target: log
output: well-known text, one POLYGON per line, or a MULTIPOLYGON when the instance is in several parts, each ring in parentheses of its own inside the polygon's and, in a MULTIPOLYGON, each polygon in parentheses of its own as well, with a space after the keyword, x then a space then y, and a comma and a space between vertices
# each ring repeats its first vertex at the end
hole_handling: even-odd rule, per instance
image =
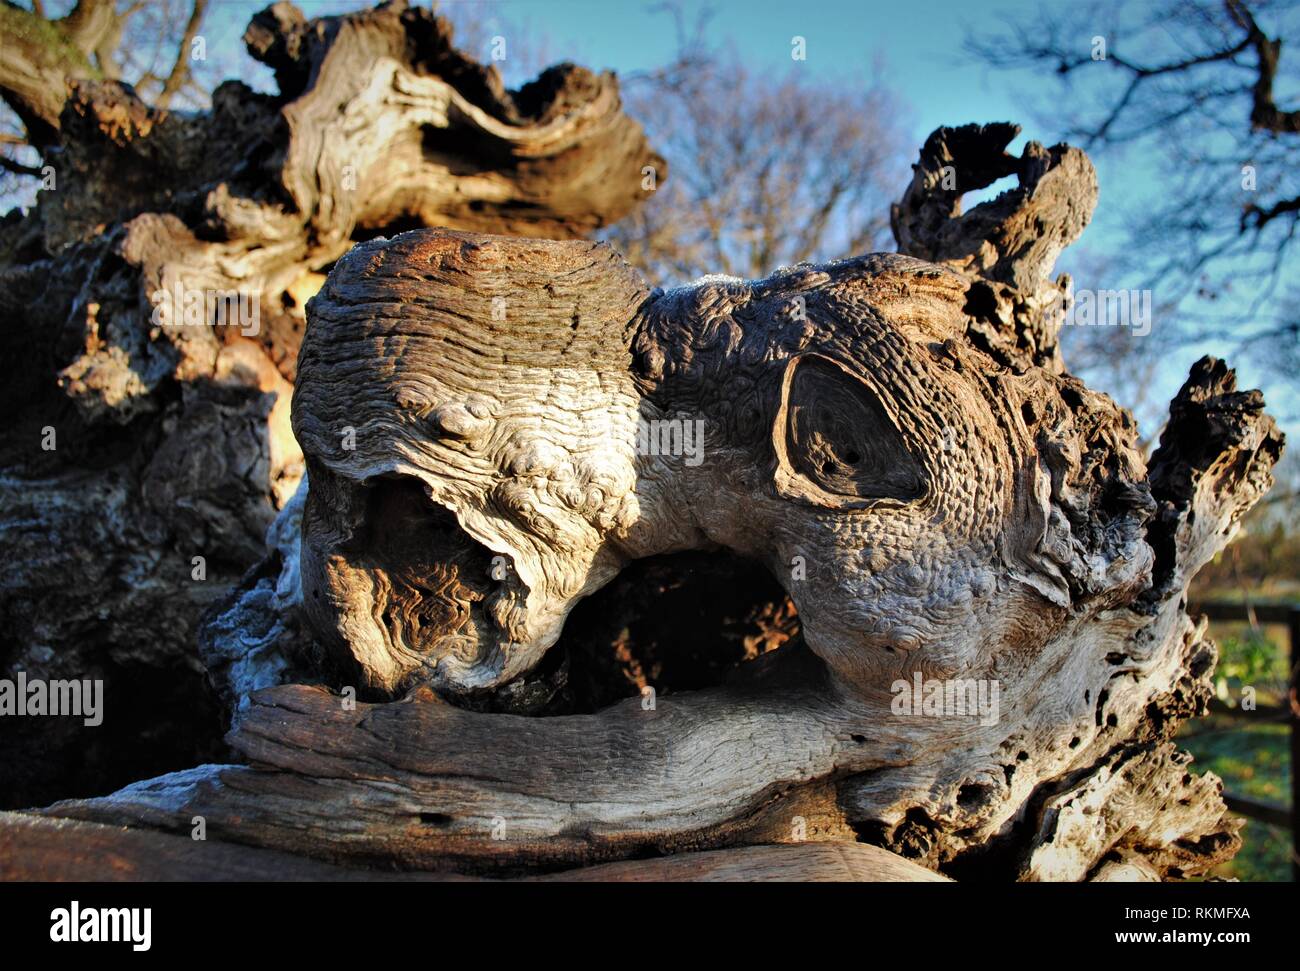
MULTIPOLYGON (((460 882, 482 880, 446 871, 378 871, 337 866, 270 850, 133 829, 0 812, 0 881, 101 881, 274 881, 389 882, 438 881, 460 882)), ((685 853, 666 858, 631 861, 520 878, 532 882, 943 882, 945 878, 878 848, 854 842, 839 843, 811 843, 795 846, 747 846, 724 851, 685 853)))
MULTIPOLYGON (((506 91, 495 67, 484 67, 454 48, 450 25, 424 8, 396 2, 341 16, 308 20, 291 4, 277 3, 253 17, 244 39, 251 55, 276 70, 278 94, 258 94, 237 80, 219 86, 206 113, 169 112, 145 104, 128 85, 79 75, 75 64, 45 65, 60 81, 31 106, 49 140, 57 181, 29 214, 10 213, 0 245, 0 344, 6 359, 25 362, 0 394, 13 424, 0 455, 0 531, 7 554, 0 580, 4 670, 45 678, 104 678, 111 710, 155 709, 153 757, 78 765, 85 737, 63 725, 7 734, 0 748, 0 789, 6 806, 32 805, 65 795, 109 790, 142 775, 226 755, 220 746, 222 711, 206 687, 196 641, 200 617, 265 554, 265 533, 302 478, 303 458, 289 424, 289 405, 307 303, 334 262, 357 241, 401 228, 429 225, 567 239, 583 236, 623 216, 644 198, 642 167, 666 168, 621 106, 616 78, 572 65, 555 66, 518 91, 506 91), (160 712, 148 696, 168 684, 178 710, 160 712)), ((133 746, 142 727, 122 715, 108 720, 109 748, 133 746)), ((0 80, 33 72, 12 61, 28 49, 6 48, 0 80)))
POLYGON ((876 847, 854 842, 824 842, 790 846, 747 846, 727 850, 684 853, 657 859, 627 861, 564 871, 525 879, 534 881, 565 882, 865 882, 875 883, 896 882, 943 883, 945 878, 876 847))
POLYGON ((255 637, 256 657, 231 648, 232 692, 241 699, 229 742, 248 764, 210 766, 133 785, 107 798, 57 803, 46 816, 182 831, 199 814, 220 839, 343 863, 512 875, 690 850, 856 838, 956 878, 1043 880, 1176 879, 1208 871, 1240 846, 1214 775, 1197 776, 1171 740, 1183 720, 1205 713, 1217 651, 1185 611, 1187 584, 1268 488, 1283 442, 1257 391, 1240 392, 1224 363, 1206 357, 1192 368, 1151 462, 1143 460, 1132 416, 1067 373, 1055 339, 1066 280, 1051 280, 1052 262, 1091 217, 1097 183, 1082 151, 1029 144, 1018 161, 1004 155, 1015 126, 967 127, 933 134, 894 218, 901 252, 791 268, 759 281, 712 278, 653 292, 608 246, 426 229, 360 244, 339 261, 310 305, 294 394, 293 425, 309 470, 258 583, 226 604, 225 630, 274 631, 279 609, 298 618, 301 639, 255 637), (562 666, 569 613, 641 560, 720 549, 765 567, 797 607, 801 634, 734 670, 720 686, 622 700, 591 713, 508 714, 489 701, 545 694, 562 666), (1021 186, 963 215, 933 174, 951 163, 967 192, 1013 170, 1021 186))

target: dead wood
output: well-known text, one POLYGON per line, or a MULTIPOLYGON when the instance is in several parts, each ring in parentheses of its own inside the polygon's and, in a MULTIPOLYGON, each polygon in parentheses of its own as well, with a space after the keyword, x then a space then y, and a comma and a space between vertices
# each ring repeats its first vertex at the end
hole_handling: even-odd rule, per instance
MULTIPOLYGON (((308 20, 291 4, 278 3, 254 17, 244 38, 252 56, 275 68, 281 90, 265 96, 234 80, 219 86, 206 113, 169 112, 144 103, 128 85, 92 78, 67 62, 34 110, 49 138, 56 183, 29 214, 10 213, 0 245, 0 347, 15 367, 0 397, 12 420, 0 460, 0 530, 7 556, 0 580, 3 668, 45 678, 104 678, 117 711, 152 709, 157 722, 149 728, 118 716, 114 749, 157 747, 145 771, 219 755, 220 709, 204 691, 195 640, 199 616, 263 555, 265 530, 295 491, 303 471, 303 457, 289 426, 289 402, 308 301, 334 262, 359 240, 411 226, 436 225, 540 237, 578 238, 624 215, 644 197, 642 167, 665 168, 621 106, 615 77, 566 64, 551 69, 517 92, 506 91, 495 68, 480 65, 453 47, 450 26, 427 9, 396 2, 354 14, 308 20), (167 683, 177 701, 175 712, 151 699, 167 683)), ((0 762, 15 769, 4 796, 7 805, 33 804, 70 791, 103 791, 141 773, 130 757, 77 766, 82 735, 48 727, 7 735, 0 762)), ((0 74, 27 75, 7 42, 0 74)))
MULTIPOLYGON (((66 820, 53 820, 17 813, 0 813, 0 879, 7 881, 341 881, 458 882, 482 880, 448 871, 401 871, 349 868, 273 851, 208 840, 66 820)), ((857 842, 814 842, 791 846, 750 846, 718 851, 684 853, 660 859, 638 860, 523 877, 530 882, 660 882, 664 881, 737 882, 942 882, 944 878, 886 851, 857 842)))
POLYGON ((653 293, 607 246, 426 230, 361 244, 339 261, 311 305, 294 395, 293 425, 310 479, 280 520, 276 554, 226 607, 224 630, 259 632, 230 653, 233 694, 248 697, 229 739, 249 765, 202 767, 45 811, 54 816, 181 830, 200 814, 220 839, 339 861, 498 874, 589 865, 642 853, 856 837, 941 871, 1020 879, 1166 879, 1201 872, 1231 856, 1239 844, 1213 775, 1197 776, 1170 740, 1183 720, 1204 713, 1217 651, 1185 611, 1186 585, 1268 487, 1283 441, 1257 392, 1239 392, 1227 366, 1208 357, 1193 367, 1150 464, 1142 456, 1131 416, 1066 372, 1054 339, 1061 320, 1051 262, 1089 220, 1097 187, 1086 155, 1030 144, 1020 161, 1003 154, 1012 126, 936 131, 894 216, 902 251, 797 267, 754 282, 716 278, 653 293), (802 635, 711 688, 547 718, 497 713, 483 699, 526 696, 554 674, 568 614, 640 559, 719 548, 765 566, 797 607, 802 635), (1014 171, 1021 186, 965 214, 934 174, 951 161, 966 192, 1014 171), (701 451, 645 448, 641 428, 673 420, 699 422, 701 451), (252 689, 292 679, 285 664, 322 683, 252 689), (305 623, 297 640, 275 632, 286 615, 305 623))

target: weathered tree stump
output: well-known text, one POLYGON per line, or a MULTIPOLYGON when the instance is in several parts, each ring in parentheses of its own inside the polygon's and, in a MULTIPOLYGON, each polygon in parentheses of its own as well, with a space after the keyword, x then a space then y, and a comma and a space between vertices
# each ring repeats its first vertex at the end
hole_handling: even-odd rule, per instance
POLYGON ((229 740, 249 765, 200 767, 44 811, 48 816, 184 832, 202 815, 210 837, 339 863, 515 875, 661 853, 772 843, 859 839, 951 875, 1028 880, 1164 879, 1198 873, 1231 856, 1239 844, 1214 775, 1196 776, 1171 740, 1181 721, 1204 712, 1217 652, 1185 610, 1187 584, 1266 489, 1283 441, 1257 392, 1240 392, 1223 363, 1202 359, 1173 403, 1159 449, 1145 462, 1129 415, 1067 373, 1055 342, 1067 280, 1050 280, 1053 260, 1086 226, 1097 195, 1092 166, 1078 149, 1029 145, 1019 160, 1004 154, 1014 126, 937 130, 894 217, 901 252, 791 268, 758 282, 711 278, 674 291, 653 291, 607 246, 436 230, 361 243, 340 259, 310 304, 294 394, 293 424, 310 476, 273 531, 276 550, 224 606, 206 635, 239 710, 229 740), (802 633, 732 672, 723 684, 566 714, 553 709, 570 611, 643 559, 718 549, 763 566, 794 601, 802 633), (962 215, 959 195, 1015 173, 1020 186, 962 215), (680 448, 647 447, 646 429, 675 434, 680 448), (958 192, 943 189, 945 166, 958 172, 958 192), (308 623, 285 637, 290 615, 308 623))
MULTIPOLYGON (((442 871, 348 868, 285 853, 215 841, 196 841, 188 837, 67 820, 53 820, 25 814, 0 812, 0 881, 280 881, 474 881, 480 878, 442 871)), ((540 882, 646 881, 725 882, 788 881, 837 882, 946 882, 944 877, 879 848, 856 842, 816 842, 784 846, 745 846, 727 850, 684 853, 656 859, 628 861, 526 876, 519 879, 540 882)))
MULTIPOLYGON (((0 348, 14 366, 0 398, 12 418, 0 460, 0 529, 7 556, 0 580, 3 669, 46 679, 104 677, 117 717, 93 737, 59 725, 9 731, 0 747, 0 785, 9 807, 123 784, 135 762, 175 764, 221 753, 195 740, 220 737, 217 710, 199 691, 198 617, 263 555, 266 528, 298 487, 304 460, 289 426, 289 403, 307 302, 335 261, 360 239, 422 224, 554 238, 580 237, 619 218, 643 199, 642 167, 665 167, 621 108, 616 79, 570 65, 553 68, 517 92, 505 91, 496 69, 479 65, 452 46, 450 26, 424 9, 397 1, 367 12, 307 21, 291 4, 277 3, 254 17, 244 37, 250 54, 276 71, 279 95, 262 95, 233 80, 216 90, 211 111, 197 114, 155 110, 124 84, 71 78, 67 102, 50 87, 36 86, 29 115, 41 121, 58 181, 30 214, 7 216, 0 248, 0 348), (113 754, 78 764, 78 753, 111 737, 113 754), (155 700, 160 693, 177 699, 173 710, 155 700)), ((0 63, 0 82, 12 98, 26 90, 4 72, 21 68, 0 63)))

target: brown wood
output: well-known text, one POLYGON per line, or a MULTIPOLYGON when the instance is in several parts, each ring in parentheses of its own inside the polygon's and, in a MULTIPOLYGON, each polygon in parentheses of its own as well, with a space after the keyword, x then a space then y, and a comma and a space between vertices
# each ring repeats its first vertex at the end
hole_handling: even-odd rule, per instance
MULTIPOLYGON (((254 16, 245 37, 250 53, 277 73, 275 96, 227 82, 204 114, 172 114, 111 80, 86 80, 83 60, 115 26, 112 4, 85 0, 61 26, 74 45, 60 60, 22 38, 0 58, 0 89, 59 166, 59 185, 0 240, 0 348, 24 364, 0 398, 14 417, 0 481, 0 622, 30 677, 110 677, 109 711, 146 706, 153 735, 186 738, 207 715, 162 714, 153 705, 197 706, 199 661, 222 697, 230 748, 192 751, 210 763, 0 821, 0 867, 13 878, 490 877, 557 879, 884 879, 1157 880, 1203 873, 1240 845, 1217 778, 1198 774, 1172 741, 1182 721, 1205 712, 1217 650, 1184 609, 1189 582, 1268 487, 1283 442, 1261 399, 1217 359, 1199 360, 1175 400, 1158 451, 1145 461, 1131 416, 1069 374, 1056 342, 1070 288, 1053 263, 1090 221, 1098 186, 1087 155, 1065 144, 1008 154, 1012 124, 936 130, 891 216, 899 252, 788 268, 756 282, 716 277, 655 291, 612 249, 582 239, 645 200, 644 168, 665 169, 621 106, 614 77, 558 66, 519 94, 453 47, 446 22, 403 3, 312 21, 282 2, 254 16), (690 691, 638 674, 650 696, 580 707, 566 681, 580 646, 564 642, 574 608, 648 561, 721 552, 767 571, 797 612, 800 630, 720 683, 690 691), (898 706, 925 682, 998 705, 976 713, 898 706), (966 212, 961 198, 1008 175, 1018 187, 966 212), (187 838, 200 816, 210 841, 187 838)), ((0 766, 70 766, 80 737, 64 728, 5 739, 0 766)))
MULTIPOLYGON (((197 621, 263 555, 265 531, 302 479, 303 458, 289 424, 289 405, 307 303, 334 262, 360 240, 424 224, 565 239, 583 237, 627 213, 644 199, 642 167, 668 175, 637 124, 622 112, 616 78, 572 65, 553 67, 516 99, 493 67, 480 65, 454 47, 450 25, 424 5, 389 3, 347 15, 309 20, 289 3, 276 3, 254 17, 244 38, 252 56, 276 71, 280 91, 264 96, 233 80, 214 91, 210 112, 176 113, 143 102, 128 85, 88 78, 82 63, 19 65, 40 48, 0 44, 0 89, 9 95, 21 79, 40 81, 30 107, 52 141, 57 183, 24 218, 14 213, 0 239, 0 356, 20 363, 0 393, 12 430, 0 450, 0 533, 9 564, 0 576, 0 623, 21 648, 11 664, 35 678, 103 677, 119 711, 140 709, 151 684, 171 685, 176 711, 158 705, 147 728, 114 718, 100 734, 123 733, 106 747, 120 753, 147 731, 163 765, 220 757, 220 716, 203 692, 197 621)), ((64 725, 0 740, 0 783, 14 806, 44 801, 74 785, 103 792, 127 781, 102 758, 87 773, 73 768, 86 742, 64 725)), ((37 17, 5 6, 0 17, 39 31, 37 17)))
MULTIPOLYGON (((133 829, 66 820, 54 820, 14 813, 0 813, 0 881, 204 881, 462 881, 479 879, 448 872, 369 870, 338 866, 270 850, 133 829)), ((740 847, 731 850, 677 854, 668 858, 630 861, 526 877, 531 882, 690 882, 694 881, 871 882, 945 882, 943 877, 877 847, 852 842, 740 847)))
POLYGON ((877 847, 855 842, 826 842, 787 846, 753 846, 722 850, 677 854, 664 858, 621 862, 571 870, 528 879, 556 882, 667 882, 686 881, 720 882, 948 882, 946 878, 877 847))
POLYGON ((56 804, 49 815, 179 830, 201 814, 217 837, 342 862, 493 873, 596 864, 644 853, 855 836, 950 874, 1026 880, 1169 879, 1201 872, 1230 857, 1240 844, 1214 775, 1198 775, 1171 741, 1182 721, 1206 711, 1216 650, 1184 610, 1189 581, 1269 486, 1282 441, 1257 392, 1241 392, 1222 361, 1198 361, 1175 401, 1157 452, 1145 462, 1131 417, 1066 373, 1055 344, 1064 281, 1051 279, 1053 258, 1086 225, 1096 194, 1091 165, 1078 150, 1029 145, 1019 161, 1003 154, 1010 126, 936 131, 895 217, 903 252, 785 270, 761 282, 715 279, 654 293, 607 247, 432 230, 354 247, 314 299, 297 375, 293 420, 311 475, 278 522, 274 553, 227 603, 221 632, 275 631, 290 614, 308 622, 300 638, 254 637, 231 651, 230 692, 249 699, 228 739, 250 766, 211 766, 134 785, 108 798, 56 804), (527 696, 545 676, 570 610, 640 558, 720 547, 765 565, 797 606, 804 636, 738 671, 723 686, 548 718, 496 713, 484 700, 527 696), (916 681, 1000 685, 998 712, 900 710, 898 699, 916 681), (701 462, 638 445, 642 422, 702 420, 701 462), (1022 186, 965 214, 937 188, 949 162, 967 191, 1014 170, 1022 186), (837 419, 851 411, 876 430, 868 437, 837 419), (308 677, 324 686, 256 687, 308 677))

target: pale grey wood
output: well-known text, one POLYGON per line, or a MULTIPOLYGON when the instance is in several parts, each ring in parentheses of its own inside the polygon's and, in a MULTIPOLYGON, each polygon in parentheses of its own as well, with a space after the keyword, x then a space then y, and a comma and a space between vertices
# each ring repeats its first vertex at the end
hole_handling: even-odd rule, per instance
MULTIPOLYGON (((37 678, 87 677, 105 667, 172 673, 198 696, 198 617, 261 558, 266 530, 302 480, 303 458, 288 421, 306 302, 354 241, 414 225, 436 225, 537 237, 576 238, 618 219, 649 196, 641 169, 653 165, 660 185, 668 170, 621 107, 616 78, 572 65, 555 67, 519 98, 506 90, 495 67, 481 65, 454 47, 450 25, 424 5, 390 3, 336 17, 308 19, 289 3, 276 3, 255 16, 244 38, 251 55, 277 72, 278 94, 260 95, 235 79, 218 87, 207 112, 164 111, 144 102, 128 86, 79 76, 74 63, 32 103, 60 150, 48 153, 58 180, 25 218, 15 213, 0 239, 0 355, 17 363, 0 399, 13 418, 0 461, 0 535, 8 563, 0 575, 0 620, 20 647, 11 664, 37 678), (185 323, 186 294, 243 294, 250 325, 219 328, 209 312, 185 323), (57 448, 45 451, 46 428, 57 434, 57 448)), ((32 763, 71 759, 78 741, 56 725, 39 739, 32 763)), ((32 73, 13 60, 31 52, 4 44, 0 85, 32 73)), ((180 734, 211 730, 198 718, 177 728, 180 734)))
MULTIPOLYGON (((1056 350, 1050 260, 1085 225, 1096 183, 1083 153, 1030 146, 1019 164, 1023 189, 936 228, 920 175, 901 205, 926 226, 898 231, 905 250, 939 239, 929 258, 884 254, 782 271, 763 281, 715 279, 654 293, 608 247, 425 230, 359 246, 340 261, 313 302, 295 390, 293 425, 311 470, 301 515, 283 523, 301 536, 301 557, 279 552, 256 582, 285 588, 284 608, 307 621, 328 688, 284 685, 252 695, 230 738, 254 767, 214 767, 142 783, 107 798, 53 806, 51 814, 172 828, 201 813, 222 838, 332 859, 475 871, 599 863, 634 853, 859 836, 927 866, 1033 880, 1188 876, 1230 857, 1239 843, 1213 776, 1196 779, 1169 742, 1181 721, 1205 711, 1216 650, 1184 610, 1187 585, 1268 487, 1282 441, 1257 392, 1238 392, 1232 371, 1208 357, 1194 365, 1149 464, 1128 414, 1066 373, 1056 350), (721 547, 765 563, 798 606, 804 641, 744 668, 722 687, 662 698, 651 711, 634 698, 592 714, 541 718, 470 711, 476 698, 520 682, 553 650, 569 610, 635 559, 676 550, 721 547), (999 683, 997 718, 899 711, 894 686, 916 678, 999 683), (703 420, 705 449, 697 465, 637 448, 639 420, 703 420), (352 707, 346 685, 389 701, 352 707)), ((939 130, 922 154, 992 179, 1010 163, 997 159, 1010 129, 939 130)), ((259 627, 267 606, 248 591, 229 606, 226 628, 259 627)))
MULTIPOLYGON (((363 881, 404 882, 480 880, 448 871, 400 871, 337 866, 273 851, 217 841, 76 821, 0 812, 0 881, 200 881, 363 881)), ((946 882, 933 872, 876 847, 851 842, 748 846, 718 851, 682 853, 660 859, 629 861, 518 878, 535 882, 946 882)))

